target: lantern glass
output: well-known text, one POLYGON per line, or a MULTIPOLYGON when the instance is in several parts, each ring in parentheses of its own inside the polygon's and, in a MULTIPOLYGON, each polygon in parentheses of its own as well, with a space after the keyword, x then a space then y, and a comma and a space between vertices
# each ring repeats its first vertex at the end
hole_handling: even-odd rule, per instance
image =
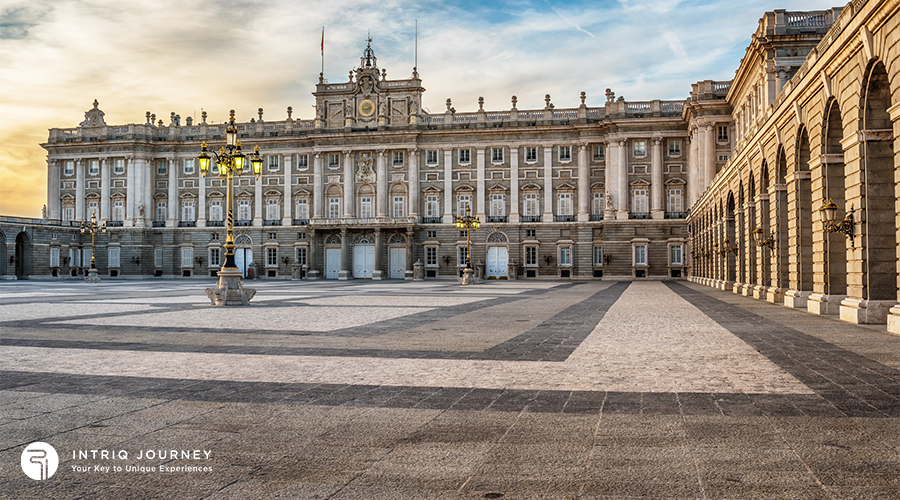
POLYGON ((262 158, 257 155, 251 156, 251 165, 254 175, 258 177, 261 173, 262 166, 263 162, 262 158))
POLYGON ((832 199, 828 199, 830 200, 819 209, 822 213, 824 218, 824 222, 828 225, 832 225, 835 223, 837 216, 837 206, 832 199))
POLYGON ((210 157, 204 151, 199 157, 199 164, 201 175, 206 176, 209 170, 210 164, 210 157))
POLYGON ((234 167, 236 173, 240 173, 244 169, 245 161, 245 155, 238 153, 233 157, 234 167))

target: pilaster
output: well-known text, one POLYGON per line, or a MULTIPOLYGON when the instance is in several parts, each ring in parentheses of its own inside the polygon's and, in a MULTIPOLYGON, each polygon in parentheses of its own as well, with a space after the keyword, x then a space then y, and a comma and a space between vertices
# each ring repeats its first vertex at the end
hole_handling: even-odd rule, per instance
MULTIPOLYGON (((356 216, 354 208, 355 188, 353 174, 353 162, 352 153, 349 149, 342 152, 343 156, 343 218, 353 218, 356 216)), ((380 179, 381 175, 379 171, 378 175, 380 179)))
POLYGON ((453 222, 452 208, 453 202, 453 182, 452 159, 452 150, 447 150, 443 151, 444 155, 444 205, 443 224, 452 224, 453 222))
POLYGON ((110 179, 109 162, 107 158, 100 158, 101 180, 101 195, 99 221, 101 224, 110 219, 110 179))
POLYGON ((542 146, 543 152, 543 159, 544 163, 543 167, 544 183, 544 187, 543 191, 544 197, 542 221, 543 223, 553 222, 554 202, 552 155, 552 145, 548 146, 542 146))
POLYGON ((486 197, 485 174, 485 148, 478 148, 476 151, 476 184, 475 207, 474 205, 475 214, 481 221, 485 221, 485 201, 486 197))
POLYGON ((417 148, 410 148, 408 151, 409 167, 409 179, 408 183, 409 197, 409 204, 408 213, 410 217, 418 218, 420 203, 419 196, 420 196, 419 151, 417 148))
POLYGON ((518 173, 519 150, 517 146, 510 147, 510 206, 509 223, 519 223, 519 171, 518 173))
POLYGON ((376 216, 380 218, 387 216, 388 184, 386 162, 386 149, 378 149, 377 152, 376 166, 377 170, 376 175, 376 216))
POLYGON ((619 220, 628 220, 628 173, 626 139, 620 139, 619 142, 617 167, 618 193, 618 209, 616 217, 619 220))
POLYGON ((85 182, 84 161, 80 159, 75 160, 76 166, 76 184, 75 207, 75 219, 78 221, 85 221, 85 182))
POLYGON ((662 140, 659 136, 653 139, 651 151, 651 216, 653 219, 660 220, 664 219, 664 209, 663 196, 664 188, 661 144, 662 140))
POLYGON ((578 209, 577 220, 583 222, 590 220, 590 186, 591 182, 588 160, 587 143, 582 143, 577 145, 578 149, 578 179, 577 183, 578 189, 578 209))
POLYGON ((315 153, 314 158, 313 191, 313 218, 321 218, 323 214, 324 200, 323 169, 323 161, 321 153, 315 153))

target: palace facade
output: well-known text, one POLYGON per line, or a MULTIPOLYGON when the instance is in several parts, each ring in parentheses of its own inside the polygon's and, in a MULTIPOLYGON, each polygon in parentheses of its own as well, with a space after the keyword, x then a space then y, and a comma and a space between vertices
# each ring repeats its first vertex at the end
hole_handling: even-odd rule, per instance
MULTIPOLYGON (((449 98, 444 112, 427 112, 422 108, 423 82, 414 67, 408 79, 389 79, 369 45, 345 83, 327 83, 320 74, 313 119, 268 118, 262 109, 238 126, 245 149, 257 145, 266 160, 259 180, 246 173, 236 180, 234 211, 239 265, 244 272, 271 279, 412 279, 415 262, 423 265, 425 279, 456 278, 465 262, 466 237, 453 223, 467 208, 484 223, 473 235, 472 257, 482 278, 515 279, 690 279, 767 300, 859 322, 886 322, 898 300, 899 176, 893 151, 900 105, 895 45, 898 0, 856 0, 841 8, 808 12, 772 11, 763 16, 732 82, 701 81, 684 101, 630 101, 607 90, 600 106, 590 106, 584 92, 578 108, 557 109, 548 94, 542 107, 520 110, 515 95, 508 109, 486 111, 480 98, 477 111, 457 112, 449 98), (837 231, 840 220, 827 229, 818 209, 833 199, 841 219, 853 206, 852 238, 837 231)), ((111 277, 213 277, 224 260, 225 181, 200 175, 196 158, 204 141, 217 150, 224 142, 224 125, 169 114, 167 123, 147 111, 144 123, 108 126, 96 100, 78 128, 52 129, 47 143, 48 195, 45 219, 1 218, 0 273, 21 278, 79 275, 90 260, 90 239, 74 229, 93 214, 111 230, 98 240, 96 257, 101 274, 111 277)))

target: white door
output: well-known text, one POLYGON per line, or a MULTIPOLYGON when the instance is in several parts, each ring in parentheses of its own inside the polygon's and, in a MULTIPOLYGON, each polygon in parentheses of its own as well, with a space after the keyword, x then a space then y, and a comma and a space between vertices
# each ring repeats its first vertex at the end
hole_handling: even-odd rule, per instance
POLYGON ((406 248, 400 247, 390 249, 390 279, 405 279, 406 263, 406 248))
POLYGON ((371 279, 373 277, 375 254, 375 249, 374 245, 355 245, 353 251, 353 274, 354 278, 367 278, 371 279))
POLYGON ((507 271, 508 267, 508 249, 504 247, 489 247, 487 253, 487 275, 488 279, 505 279, 508 275, 507 271))
POLYGON ((243 278, 247 278, 247 270, 253 258, 252 249, 246 248, 235 248, 235 262, 236 266, 241 272, 243 278))
POLYGON ((328 248, 326 251, 326 279, 338 279, 341 266, 341 249, 337 248, 328 248))

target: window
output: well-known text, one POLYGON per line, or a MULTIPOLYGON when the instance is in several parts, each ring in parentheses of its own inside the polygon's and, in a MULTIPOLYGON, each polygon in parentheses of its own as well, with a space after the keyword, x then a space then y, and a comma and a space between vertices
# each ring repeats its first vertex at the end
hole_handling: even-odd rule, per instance
POLYGON ((683 212, 683 204, 682 189, 678 188, 668 189, 667 211, 672 212, 683 212))
POLYGON ((211 236, 211 240, 217 240, 221 239, 218 237, 221 236, 217 233, 213 233, 211 236))
POLYGON ((120 248, 116 247, 109 247, 108 250, 108 268, 116 268, 120 267, 120 248))
POLYGON ((426 164, 429 165, 437 165, 438 163, 438 151, 436 150, 427 150, 426 153, 426 164))
POLYGON ((437 195, 426 195, 425 217, 439 217, 439 203, 437 195))
POLYGON ((266 248, 266 267, 278 267, 277 252, 277 248, 266 248))
POLYGON ((726 162, 729 160, 730 156, 729 154, 724 154, 722 155, 718 155, 717 157, 717 161, 722 162, 726 162))
POLYGON ((537 147, 525 147, 525 162, 537 162, 537 147))
POLYGON ((670 265, 675 266, 679 266, 683 265, 683 245, 679 244, 670 246, 670 265))
POLYGON ((89 160, 89 174, 91 175, 95 175, 99 174, 99 160, 89 160))
POLYGON ((647 246, 645 245, 634 245, 634 257, 633 266, 646 266, 647 264, 646 256, 647 246))
POLYGON ((72 267, 81 267, 81 253, 79 249, 75 249, 69 248, 69 254, 70 260, 72 267))
POLYGON ((193 267, 193 247, 186 247, 181 249, 181 267, 193 267))
POLYGON ((188 200, 184 200, 182 210, 182 221, 195 221, 195 203, 193 199, 188 200))
POLYGON ((332 169, 336 169, 340 167, 340 154, 336 153, 333 153, 329 154, 329 168, 332 169))
POLYGON ((238 200, 237 220, 246 221, 251 220, 251 213, 250 200, 246 199, 238 200))
POLYGON ((559 161, 563 162, 567 161, 571 161, 571 146, 559 146, 559 161))
POLYGON ((465 194, 466 195, 458 195, 458 201, 457 216, 464 216, 466 212, 466 208, 469 207, 471 210, 471 195, 465 194))
POLYGON ((525 246, 525 266, 538 266, 538 247, 534 246, 525 246))
POLYGON ((646 189, 636 189, 633 191, 632 206, 632 212, 639 213, 644 213, 648 212, 648 198, 646 189))
POLYGON ((405 196, 393 196, 392 207, 392 217, 396 218, 405 217, 405 196))
POLYGON ((208 261, 210 267, 217 267, 221 265, 220 258, 220 248, 209 248, 209 257, 208 261))
POLYGON ((296 208, 296 219, 309 219, 309 202, 307 198, 301 198, 297 199, 296 208))
POLYGON ((646 156, 646 141, 640 140, 634 140, 633 143, 633 156, 637 157, 641 157, 646 156))
POLYGON ((302 266, 307 264, 307 247, 296 247, 296 263, 302 266))
POLYGON ((503 194, 491 194, 490 215, 494 217, 503 217, 505 214, 505 198, 503 194))
POLYGON ((438 248, 436 247, 426 247, 426 266, 438 266, 437 256, 437 252, 438 248))
POLYGON ((558 258, 559 266, 571 266, 571 254, 572 246, 560 246, 558 249, 558 258))
POLYGON ((266 220, 275 220, 280 218, 280 210, 279 201, 276 199, 266 199, 266 220))
POLYGON ((526 232, 526 237, 529 238, 535 238, 536 236, 536 230, 534 229, 527 229, 526 232))
POLYGON ((592 199, 592 214, 596 214, 598 215, 604 213, 605 204, 604 193, 600 192, 594 192, 592 199))
POLYGON ((328 217, 333 219, 341 217, 341 208, 340 206, 341 202, 341 198, 333 197, 329 198, 328 209, 328 217))
POLYGON ((404 152, 402 151, 393 151, 392 156, 392 161, 393 165, 403 165, 404 163, 404 152))
POLYGON ((296 166, 297 170, 303 170, 308 169, 308 160, 309 156, 304 154, 305 155, 297 155, 297 159, 296 166))
POLYGON ((374 216, 373 197, 360 197, 359 216, 361 218, 373 218, 374 216))
POLYGON ((223 221, 222 200, 211 200, 209 204, 209 221, 223 221))
POLYGON ((125 217, 125 211, 124 200, 118 199, 113 201, 113 205, 112 218, 113 221, 124 221, 125 217))
POLYGON ((85 267, 89 265, 91 261, 93 256, 91 248, 83 248, 82 251, 82 262, 85 267))
POLYGON ((267 155, 268 163, 267 161, 269 171, 276 171, 279 169, 280 155, 267 155))
POLYGON ((463 246, 459 246, 461 247, 457 247, 458 252, 457 253, 457 262, 458 266, 462 266, 466 265, 466 260, 467 248, 463 246))
POLYGON ((491 158, 493 163, 501 163, 504 161, 503 152, 503 148, 491 148, 491 158))
POLYGON ((157 173, 160 175, 165 175, 167 172, 167 161, 165 160, 158 160, 157 163, 157 173))
POLYGON ((184 174, 189 175, 194 174, 194 159, 184 159, 184 174))
POLYGON ((63 210, 63 221, 73 221, 74 219, 74 208, 72 207, 64 207, 63 210))
POLYGON ((154 267, 158 267, 156 268, 162 267, 163 263, 163 249, 161 248, 155 248, 154 251, 154 267))
POLYGON ((50 247, 50 267, 59 267, 59 247, 50 247))
POLYGON ((572 200, 572 193, 559 193, 558 206, 558 215, 564 216, 568 216, 572 215, 573 211, 572 200))
POLYGON ((426 236, 428 239, 432 239, 436 238, 436 235, 437 231, 431 230, 427 231, 426 232, 426 236))
POLYGON ((526 193, 524 196, 524 216, 535 216, 539 215, 539 202, 537 193, 526 193))
POLYGON ((593 159, 596 160, 603 160, 605 157, 605 150, 604 145, 594 145, 593 148, 593 159))
POLYGON ((167 218, 167 201, 158 201, 156 205, 156 216, 155 221, 165 221, 167 218))
POLYGON ((469 149, 460 149, 458 153, 458 162, 461 164, 469 164, 471 161, 471 154, 470 156, 471 150, 469 149))
POLYGON ((210 165, 210 169, 213 174, 219 174, 219 168, 217 163, 214 158, 211 158, 210 165))
POLYGON ((668 141, 668 146, 669 156, 681 156, 681 139, 673 139, 668 141))
POLYGON ((115 159, 114 162, 114 173, 117 174, 124 174, 125 172, 125 160, 123 159, 115 159))
POLYGON ((64 162, 64 175, 69 176, 74 175, 74 161, 70 160, 68 160, 64 162))
POLYGON ((97 201, 90 201, 87 205, 87 214, 92 215, 98 215, 99 209, 99 202, 97 201))
POLYGON ((600 246, 593 246, 593 256, 592 261, 594 266, 603 266, 603 248, 600 246))
POLYGON ((717 142, 729 142, 728 126, 717 126, 717 142))

